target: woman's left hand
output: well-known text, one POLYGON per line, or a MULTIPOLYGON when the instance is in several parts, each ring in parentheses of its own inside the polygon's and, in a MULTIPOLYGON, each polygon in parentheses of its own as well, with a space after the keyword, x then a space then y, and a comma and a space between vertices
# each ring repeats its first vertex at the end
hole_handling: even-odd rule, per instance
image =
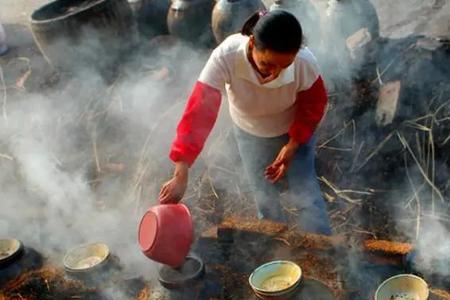
POLYGON ((289 143, 282 147, 282 148, 273 163, 266 168, 265 173, 265 178, 274 183, 280 180, 287 172, 290 164, 299 146, 299 144, 290 138, 289 143))

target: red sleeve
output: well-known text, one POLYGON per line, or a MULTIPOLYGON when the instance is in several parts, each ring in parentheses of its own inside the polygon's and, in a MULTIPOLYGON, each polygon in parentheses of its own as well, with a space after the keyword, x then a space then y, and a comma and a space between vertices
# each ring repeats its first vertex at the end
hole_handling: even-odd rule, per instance
POLYGON ((327 102, 327 95, 324 83, 320 75, 318 78, 310 88, 306 90, 298 92, 297 97, 297 106, 298 104, 296 115, 294 121, 289 130, 289 136, 301 144, 305 144, 308 142, 317 126, 323 117, 327 102))
POLYGON ((204 144, 216 121, 221 101, 221 91, 199 81, 197 81, 189 99, 183 115, 178 125, 175 139, 172 145, 169 157, 173 162, 182 161, 187 163, 191 166, 203 148, 204 144))

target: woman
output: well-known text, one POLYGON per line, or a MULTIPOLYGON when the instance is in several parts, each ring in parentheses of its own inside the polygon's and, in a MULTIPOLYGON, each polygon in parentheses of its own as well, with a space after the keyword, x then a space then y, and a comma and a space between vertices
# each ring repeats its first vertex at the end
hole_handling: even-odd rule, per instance
POLYGON ((177 133, 169 156, 175 164, 175 170, 172 179, 165 183, 160 192, 159 199, 161 203, 177 203, 183 196, 188 182, 188 170, 202 150, 206 139, 216 120, 221 100, 221 91, 225 88, 229 104, 230 114, 234 124, 234 132, 244 167, 248 177, 258 210, 258 217, 286 222, 280 203, 277 183, 286 175, 289 186, 289 195, 297 210, 298 225, 302 230, 324 234, 332 234, 325 206, 316 177, 314 163, 315 129, 323 116, 327 101, 326 91, 314 57, 307 48, 302 48, 302 29, 296 18, 286 11, 278 10, 270 12, 257 13, 248 19, 240 33, 230 36, 214 50, 195 85, 182 118, 177 128, 177 133))

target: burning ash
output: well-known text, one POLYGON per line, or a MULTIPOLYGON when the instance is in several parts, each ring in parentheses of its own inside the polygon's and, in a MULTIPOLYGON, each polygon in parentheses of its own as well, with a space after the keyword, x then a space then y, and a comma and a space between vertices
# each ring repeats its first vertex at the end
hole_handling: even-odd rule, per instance
POLYGON ((34 271, 28 272, 21 275, 11 282, 7 284, 0 295, 0 299, 6 299, 10 300, 21 299, 50 299, 50 297, 61 299, 67 298, 92 299, 102 299, 101 295, 94 289, 85 287, 81 282, 65 280, 62 272, 50 267, 34 271))

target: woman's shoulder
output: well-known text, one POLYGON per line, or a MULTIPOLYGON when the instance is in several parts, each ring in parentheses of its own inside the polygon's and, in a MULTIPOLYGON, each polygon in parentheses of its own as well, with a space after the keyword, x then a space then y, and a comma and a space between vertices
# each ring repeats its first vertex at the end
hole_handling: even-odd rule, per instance
POLYGON ((297 55, 296 64, 295 68, 296 67, 297 71, 301 70, 305 71, 306 70, 317 75, 319 75, 320 71, 319 64, 316 58, 312 52, 312 51, 307 48, 309 47, 302 47, 298 53, 297 55))
POLYGON ((243 35, 239 33, 237 33, 229 36, 221 43, 215 48, 214 53, 215 51, 217 55, 223 55, 223 56, 238 52, 243 46, 245 46, 248 41, 249 37, 243 35))
POLYGON ((298 53, 297 57, 298 59, 297 60, 299 65, 307 65, 318 70, 318 62, 315 56, 311 50, 307 47, 302 47, 298 53))
POLYGON ((306 47, 303 47, 299 52, 297 56, 295 67, 296 71, 296 75, 298 86, 298 90, 305 90, 312 86, 312 85, 317 79, 320 75, 320 69, 316 58, 312 52, 306 47))

